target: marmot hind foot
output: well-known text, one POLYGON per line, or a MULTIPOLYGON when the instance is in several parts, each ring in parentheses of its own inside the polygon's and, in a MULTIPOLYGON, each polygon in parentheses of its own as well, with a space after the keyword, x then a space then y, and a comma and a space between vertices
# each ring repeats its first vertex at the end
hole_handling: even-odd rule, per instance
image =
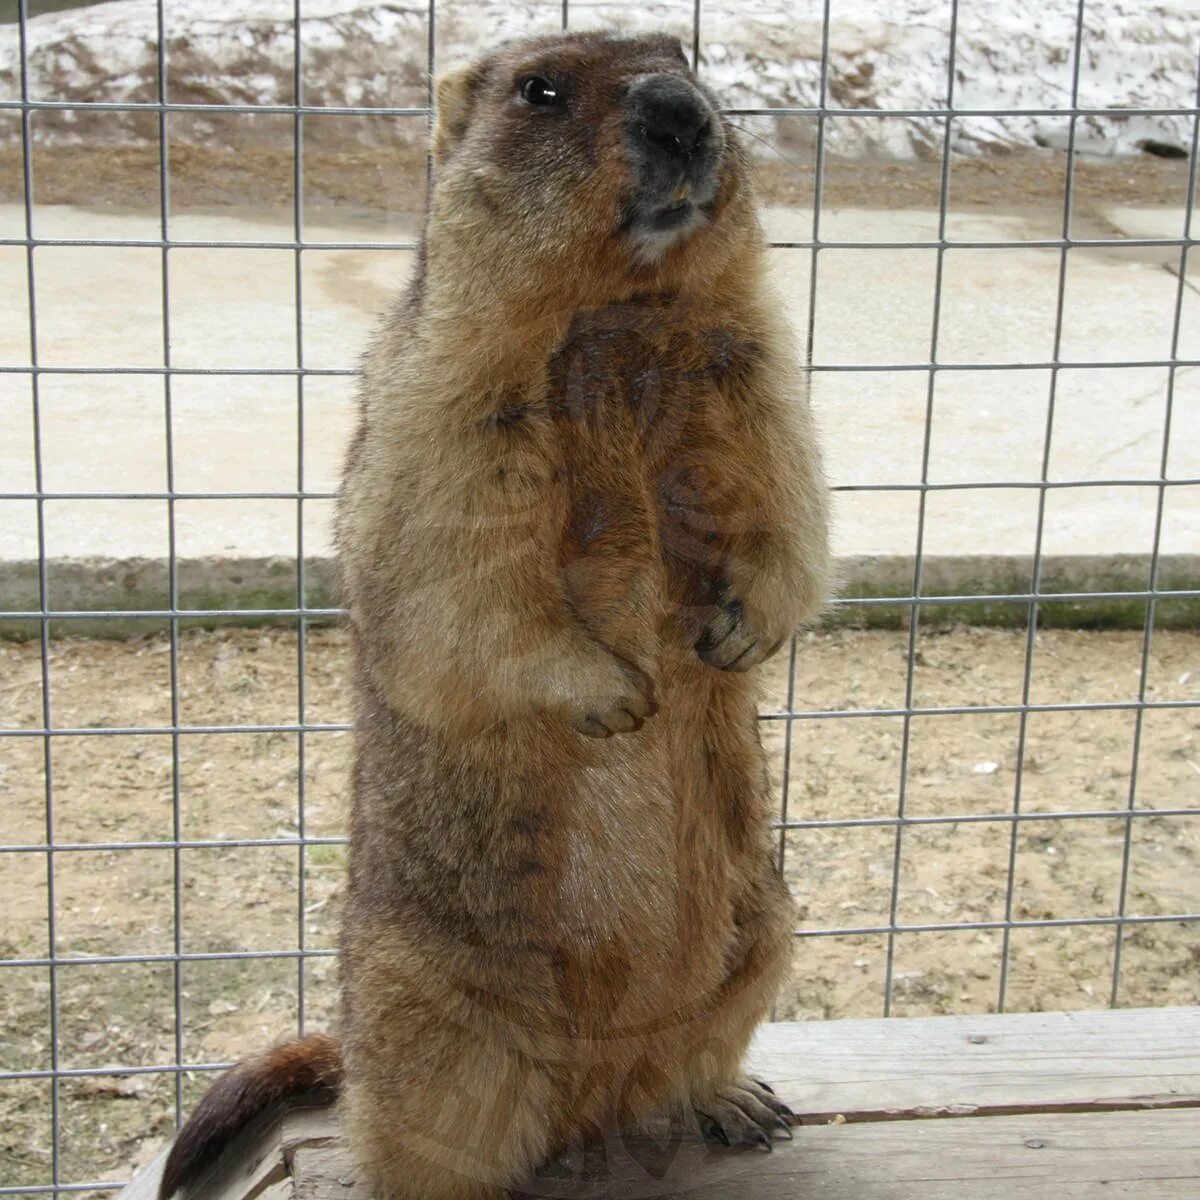
POLYGON ((701 1134, 709 1144, 728 1147, 759 1146, 770 1152, 775 1136, 792 1139, 791 1126, 798 1123, 797 1115, 778 1098, 767 1085, 742 1075, 732 1084, 716 1088, 710 1097, 695 1105, 694 1109, 701 1134))

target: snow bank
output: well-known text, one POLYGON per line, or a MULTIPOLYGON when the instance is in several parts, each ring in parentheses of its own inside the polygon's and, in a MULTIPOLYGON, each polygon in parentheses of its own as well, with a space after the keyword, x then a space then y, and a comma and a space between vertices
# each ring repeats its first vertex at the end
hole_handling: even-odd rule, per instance
MULTIPOLYGON (((177 102, 293 103, 295 41, 290 0, 167 0, 165 25, 168 97, 177 102)), ((427 101, 427 15, 424 3, 366 3, 361 0, 304 0, 301 27, 303 100, 311 105, 420 107, 427 101)), ((829 37, 829 95, 832 106, 913 109, 939 108, 947 99, 950 4, 945 0, 834 0, 829 37)), ((1071 101, 1075 0, 1006 0, 961 5, 954 68, 953 104, 962 109, 1064 109, 1071 101)), ((1092 0, 1086 5, 1078 99, 1081 106, 1182 108, 1195 105, 1200 0, 1092 0)), ((732 107, 815 106, 818 101, 822 39, 821 4, 814 0, 709 0, 702 15, 702 73, 732 107)), ((157 15, 154 0, 115 0, 99 6, 37 17, 28 24, 30 95, 37 100, 152 101, 158 97, 157 15)), ((561 9, 558 0, 440 0, 436 28, 436 62, 460 61, 506 37, 557 31, 561 9)), ((916 117, 837 117, 826 122, 827 146, 836 153, 911 158, 935 152, 941 145, 942 121, 916 117)), ((954 148, 967 154, 1032 144, 1065 145, 1068 123, 1062 115, 1023 117, 1003 114, 955 121, 954 148)), ((1127 153, 1148 136, 1183 147, 1190 140, 1190 117, 1130 115, 1081 118, 1077 135, 1080 148, 1101 155, 1127 153)), ((573 28, 671 29, 690 43, 691 2, 646 0, 571 3, 573 28)), ((81 125, 71 116, 38 115, 40 134, 46 138, 101 137, 117 141, 148 136, 147 122, 122 113, 81 125)), ((416 120, 315 121, 342 139, 423 138, 425 122, 416 120)), ((0 27, 0 95, 18 97, 21 73, 15 26, 0 27)), ((757 122, 757 131, 788 143, 812 139, 812 118, 782 119, 778 133, 757 122)), ((212 137, 216 126, 200 119, 187 125, 191 136, 212 137)))

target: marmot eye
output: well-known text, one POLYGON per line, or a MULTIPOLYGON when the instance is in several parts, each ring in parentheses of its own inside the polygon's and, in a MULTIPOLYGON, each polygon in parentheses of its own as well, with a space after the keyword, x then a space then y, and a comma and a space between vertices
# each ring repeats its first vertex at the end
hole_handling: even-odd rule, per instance
POLYGON ((531 76, 526 78, 521 82, 519 90, 521 98, 532 105, 547 106, 556 105, 560 100, 559 90, 554 83, 545 77, 537 76, 531 76))

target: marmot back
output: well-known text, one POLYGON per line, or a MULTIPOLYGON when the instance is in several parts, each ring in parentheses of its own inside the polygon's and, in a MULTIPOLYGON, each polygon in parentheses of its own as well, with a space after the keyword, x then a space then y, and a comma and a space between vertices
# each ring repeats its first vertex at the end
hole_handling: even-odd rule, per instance
MULTIPOLYGON (((749 673, 823 602, 827 569, 825 496, 802 383, 776 298, 764 287, 764 249, 736 136, 672 39, 574 35, 513 44, 439 82, 434 187, 415 280, 365 356, 359 426, 348 456, 339 511, 339 544, 356 658, 357 732, 349 891, 343 925, 343 1053, 316 1082, 341 1087, 345 1129, 380 1197, 496 1200, 548 1157, 605 1127, 633 1128, 656 1116, 693 1117, 714 1140, 765 1144, 786 1125, 787 1107, 740 1071, 741 1056, 788 966, 792 912, 771 855, 765 769, 749 673)), ((196 1122, 231 1129, 273 1070, 266 1059, 239 1067, 203 1101, 196 1122)))

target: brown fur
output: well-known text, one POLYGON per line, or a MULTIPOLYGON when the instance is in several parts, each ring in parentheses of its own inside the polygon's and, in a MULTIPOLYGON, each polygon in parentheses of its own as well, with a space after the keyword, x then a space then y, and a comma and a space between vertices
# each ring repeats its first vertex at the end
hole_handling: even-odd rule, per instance
POLYGON ((416 280, 365 358, 360 424, 348 457, 338 522, 344 584, 356 649, 357 735, 349 892, 344 919, 345 1129, 379 1194, 395 1200, 489 1200, 576 1138, 664 1113, 714 1112, 740 1080, 740 1057, 788 967, 792 911, 769 847, 767 790, 750 674, 824 599, 827 570, 824 489, 802 386, 777 299, 766 286, 764 247, 735 133, 726 127, 719 190, 704 228, 655 259, 636 253, 620 229, 632 181, 622 147, 622 96, 630 78, 650 72, 688 73, 674 40, 576 36, 515 44, 440 83, 435 187, 416 280), (543 69, 571 82, 570 120, 545 119, 514 102, 515 80, 543 69))

